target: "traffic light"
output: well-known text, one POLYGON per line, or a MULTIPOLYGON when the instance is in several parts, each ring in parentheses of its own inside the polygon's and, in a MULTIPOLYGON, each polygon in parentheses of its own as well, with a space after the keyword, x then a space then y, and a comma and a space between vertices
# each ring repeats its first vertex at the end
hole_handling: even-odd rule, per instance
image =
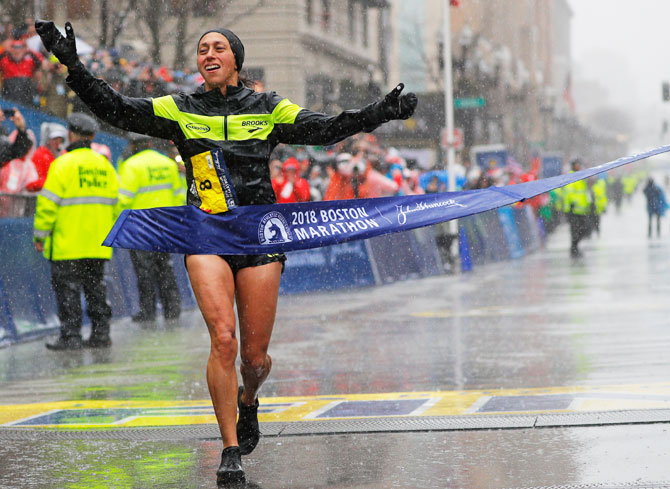
POLYGON ((670 101, 670 83, 668 82, 663 82, 662 87, 662 98, 664 102, 670 101))

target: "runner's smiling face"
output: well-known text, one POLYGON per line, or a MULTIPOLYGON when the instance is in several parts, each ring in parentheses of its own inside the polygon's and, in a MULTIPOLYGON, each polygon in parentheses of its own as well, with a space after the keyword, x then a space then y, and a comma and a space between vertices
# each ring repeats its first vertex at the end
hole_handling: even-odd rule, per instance
POLYGON ((236 69, 235 57, 228 40, 225 36, 217 32, 212 32, 205 35, 200 41, 198 46, 197 63, 198 69, 205 81, 205 89, 210 90, 217 88, 222 89, 223 94, 228 85, 237 85, 238 81, 238 73, 236 69))

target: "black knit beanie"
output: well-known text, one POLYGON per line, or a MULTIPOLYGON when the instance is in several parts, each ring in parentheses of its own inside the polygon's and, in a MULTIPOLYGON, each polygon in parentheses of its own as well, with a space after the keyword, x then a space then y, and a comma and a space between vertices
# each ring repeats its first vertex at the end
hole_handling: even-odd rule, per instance
POLYGON ((216 32, 222 34, 228 40, 234 55, 235 60, 237 67, 237 72, 241 71, 243 65, 245 54, 244 47, 240 39, 231 31, 227 29, 223 28, 218 28, 214 29, 211 29, 202 34, 198 42, 199 47, 199 43, 205 35, 212 32, 216 32))

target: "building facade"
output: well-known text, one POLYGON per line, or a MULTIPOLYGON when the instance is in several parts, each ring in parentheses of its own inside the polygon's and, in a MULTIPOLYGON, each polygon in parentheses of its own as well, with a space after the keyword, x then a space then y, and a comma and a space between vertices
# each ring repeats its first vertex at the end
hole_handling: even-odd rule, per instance
MULTIPOLYGON (((383 0, 205 0, 197 2, 193 0, 136 0, 123 25, 123 34, 118 38, 117 45, 126 43, 137 48, 147 56, 151 54, 152 46, 160 45, 161 63, 172 66, 178 46, 176 32, 183 31, 185 69, 195 70, 195 48, 199 36, 209 28, 225 27, 234 31, 244 42, 246 53, 245 68, 252 78, 260 80, 266 89, 274 90, 299 104, 319 109, 351 108, 366 97, 364 92, 372 81, 377 88, 385 79, 382 24, 387 2, 383 0), (150 22, 154 17, 160 18, 158 39, 153 37, 150 22)), ((42 8, 46 18, 52 18, 61 26, 67 19, 73 22, 76 33, 93 46, 99 46, 103 20, 110 24, 130 5, 129 0, 42 0, 42 8)))
MULTIPOLYGON (((569 28, 571 12, 566 0, 462 0, 458 6, 450 8, 450 27, 455 99, 464 101, 455 110, 455 125, 463 130, 466 148, 481 144, 504 144, 521 159, 526 159, 534 152, 551 147, 552 127, 556 113, 564 113, 566 108, 563 98, 570 67, 569 28)), ((426 88, 423 100, 430 100, 430 107, 422 107, 418 116, 427 118, 423 123, 417 123, 416 130, 421 131, 421 126, 441 128, 444 124, 443 106, 444 62, 442 58, 443 0, 423 0, 415 9, 415 16, 407 15, 407 2, 394 0, 391 9, 392 24, 397 27, 393 41, 394 51, 415 58, 415 68, 423 61, 423 80, 412 85, 426 88)), ((393 79, 416 79, 416 70, 403 62, 403 55, 394 56, 389 70, 393 79)), ((435 139, 437 131, 429 129, 435 139)))
MULTIPOLYGON (((443 0, 171 0, 35 0, 36 9, 62 26, 66 19, 73 21, 77 34, 94 46, 99 46, 102 32, 111 40, 110 25, 117 23, 121 27, 115 46, 130 45, 149 56, 158 45, 161 63, 174 67, 181 51, 184 69, 195 71, 195 46, 200 35, 209 28, 225 26, 238 34, 246 46, 245 70, 268 90, 273 90, 310 109, 332 113, 363 105, 380 97, 399 81, 422 96, 415 117, 407 121, 393 121, 375 132, 392 145, 439 148, 440 132, 444 125, 444 64, 442 57, 443 0)), ((541 151, 584 152, 581 135, 586 132, 576 119, 570 96, 570 24, 572 13, 566 0, 461 0, 459 6, 450 8, 450 28, 453 59, 454 98, 468 102, 455 110, 456 126, 464 130, 464 158, 473 145, 504 144, 522 162, 541 151)))

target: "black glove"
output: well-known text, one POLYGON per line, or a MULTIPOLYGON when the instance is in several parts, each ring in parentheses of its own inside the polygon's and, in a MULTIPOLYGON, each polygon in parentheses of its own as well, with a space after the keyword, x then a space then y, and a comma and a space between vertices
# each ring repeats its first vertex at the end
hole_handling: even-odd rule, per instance
POLYGON ((380 103, 380 107, 383 117, 382 122, 387 122, 396 119, 407 119, 412 116, 417 105, 418 101, 416 94, 412 92, 402 95, 400 94, 404 88, 404 83, 400 83, 389 93, 388 93, 380 103))
POLYGON ((46 50, 52 52, 56 57, 60 63, 68 67, 74 66, 78 60, 75 37, 72 26, 69 21, 65 23, 66 38, 62 35, 53 22, 49 21, 35 20, 35 26, 36 30, 42 41, 46 50))

